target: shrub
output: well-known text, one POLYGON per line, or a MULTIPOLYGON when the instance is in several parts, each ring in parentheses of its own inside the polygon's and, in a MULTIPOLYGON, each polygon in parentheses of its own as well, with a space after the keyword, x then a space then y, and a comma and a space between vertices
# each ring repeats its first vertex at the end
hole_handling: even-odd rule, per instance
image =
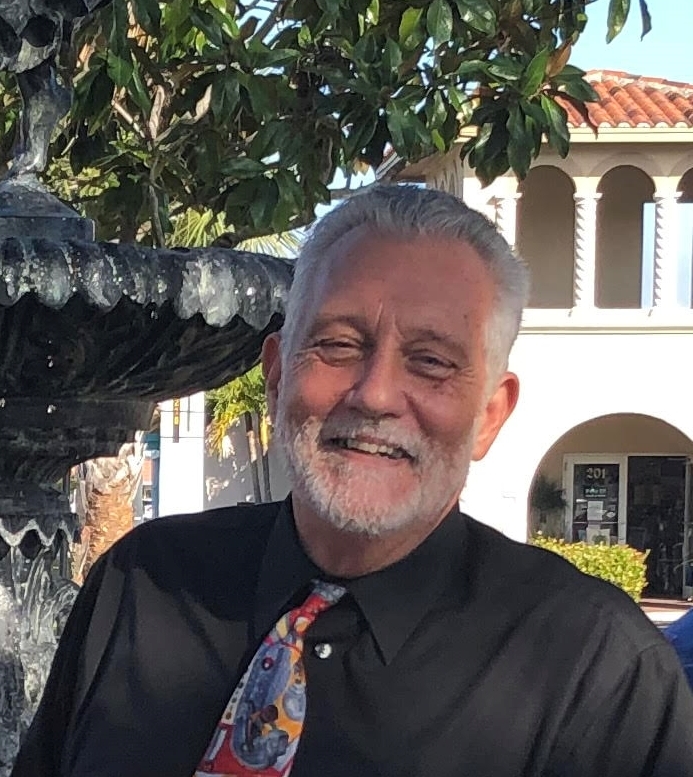
POLYGON ((642 552, 626 545, 588 544, 584 542, 567 543, 562 539, 556 539, 537 535, 531 541, 533 545, 556 553, 570 562, 583 572, 610 582, 621 588, 635 600, 639 601, 646 583, 646 560, 647 552, 642 552))

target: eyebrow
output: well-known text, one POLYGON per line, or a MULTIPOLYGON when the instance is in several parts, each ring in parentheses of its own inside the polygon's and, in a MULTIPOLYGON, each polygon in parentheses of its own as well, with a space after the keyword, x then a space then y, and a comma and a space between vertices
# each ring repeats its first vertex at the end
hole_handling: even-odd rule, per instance
POLYGON ((359 331, 363 331, 367 328, 365 319, 357 315, 323 315, 317 317, 313 323, 309 328, 307 332, 307 337, 312 337, 321 330, 331 326, 347 326, 359 331))
MULTIPOLYGON (((430 342, 439 344, 452 351, 463 359, 468 359, 468 349, 462 344, 449 332, 442 332, 429 327, 417 327, 409 330, 405 333, 406 342, 430 342)), ((344 314, 342 315, 324 315, 317 318, 306 334, 308 338, 312 338, 322 330, 331 326, 346 326, 363 333, 367 328, 366 320, 361 316, 344 314)))

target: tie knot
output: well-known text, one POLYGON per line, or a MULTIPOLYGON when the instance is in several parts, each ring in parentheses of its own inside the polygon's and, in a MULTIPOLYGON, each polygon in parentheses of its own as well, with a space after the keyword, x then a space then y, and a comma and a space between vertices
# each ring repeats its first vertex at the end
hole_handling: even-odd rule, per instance
POLYGON ((339 601, 346 592, 344 586, 320 580, 313 580, 311 591, 303 603, 294 611, 296 618, 293 629, 302 634, 318 615, 331 607, 339 601))
POLYGON ((316 595, 323 599, 331 605, 339 601, 346 592, 346 588, 338 584, 316 579, 312 580, 312 589, 311 593, 316 595))

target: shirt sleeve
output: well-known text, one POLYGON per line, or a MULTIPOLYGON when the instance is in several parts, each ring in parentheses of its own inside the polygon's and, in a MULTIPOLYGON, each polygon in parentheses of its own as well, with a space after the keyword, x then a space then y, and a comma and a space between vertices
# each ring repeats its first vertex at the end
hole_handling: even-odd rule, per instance
POLYGON ((60 777, 62 769, 63 750, 79 704, 97 668, 105 643, 104 639, 110 632, 109 624, 114 621, 120 596, 118 582, 120 575, 108 574, 110 559, 105 555, 94 564, 75 602, 67 621, 53 660, 42 698, 16 759, 11 777, 60 777), (89 628, 97 621, 98 629, 89 628))
MULTIPOLYGON (((684 777, 689 777, 693 772, 693 697, 682 670, 671 647, 662 640, 662 644, 651 645, 630 660, 610 684, 596 666, 593 676, 584 681, 603 685, 598 706, 587 705, 575 713, 555 750, 552 766, 543 777, 684 777)), ((590 695, 595 699, 593 684, 590 695)))

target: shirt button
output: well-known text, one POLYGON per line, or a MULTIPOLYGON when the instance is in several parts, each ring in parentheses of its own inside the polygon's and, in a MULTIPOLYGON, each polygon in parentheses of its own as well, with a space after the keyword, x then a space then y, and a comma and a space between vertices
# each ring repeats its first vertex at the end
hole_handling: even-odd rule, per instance
POLYGON ((320 659, 325 659, 329 658, 332 654, 333 650, 332 646, 328 643, 318 643, 314 646, 313 651, 315 656, 320 659))

